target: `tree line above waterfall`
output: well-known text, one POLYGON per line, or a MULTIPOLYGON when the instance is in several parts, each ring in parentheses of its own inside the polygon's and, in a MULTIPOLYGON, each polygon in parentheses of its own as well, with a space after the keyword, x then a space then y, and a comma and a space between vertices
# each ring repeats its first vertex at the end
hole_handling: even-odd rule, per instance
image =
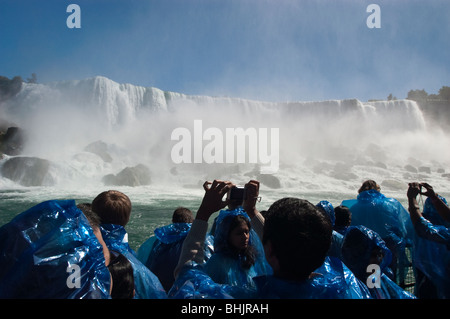
POLYGON ((416 101, 424 114, 426 118, 432 120, 431 124, 432 123, 436 123, 445 130, 450 130, 450 86, 442 86, 438 93, 439 94, 428 94, 424 89, 420 90, 411 90, 408 92, 407 99, 416 101))

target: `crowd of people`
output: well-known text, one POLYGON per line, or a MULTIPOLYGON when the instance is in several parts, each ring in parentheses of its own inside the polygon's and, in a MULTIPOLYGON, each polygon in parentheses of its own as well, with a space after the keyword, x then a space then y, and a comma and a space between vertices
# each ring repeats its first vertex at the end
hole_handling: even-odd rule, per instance
POLYGON ((91 203, 76 203, 72 200, 52 200, 41 203, 18 215, 0 229, 0 298, 42 298, 185 299, 207 298, 222 299, 260 298, 381 299, 450 298, 450 209, 445 199, 436 193, 431 185, 424 183, 409 183, 407 192, 408 211, 397 200, 384 195, 375 181, 369 180, 363 183, 356 199, 342 201, 341 205, 335 207, 326 200, 314 204, 304 199, 289 197, 278 199, 266 210, 259 211, 256 204, 259 197, 259 182, 251 179, 239 193, 232 182, 215 180, 203 184, 205 194, 196 213, 182 206, 174 210, 171 224, 157 228, 136 252, 129 247, 126 226, 131 217, 132 203, 126 194, 112 190, 99 193, 91 203), (404 284, 406 273, 412 267, 415 280, 414 292, 407 291, 404 284), (416 198, 419 194, 427 197, 422 212, 416 198))

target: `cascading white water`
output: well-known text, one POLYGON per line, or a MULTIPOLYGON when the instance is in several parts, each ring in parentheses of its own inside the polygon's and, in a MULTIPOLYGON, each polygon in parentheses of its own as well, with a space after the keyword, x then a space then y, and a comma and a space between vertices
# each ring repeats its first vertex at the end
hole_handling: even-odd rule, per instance
MULTIPOLYGON (((443 132, 430 128, 417 104, 409 100, 362 102, 355 99, 308 102, 267 102, 223 97, 193 96, 127 84, 120 84, 103 77, 95 77, 90 79, 42 84, 25 83, 17 96, 3 103, 3 116, 28 131, 28 141, 23 155, 45 158, 52 162, 50 173, 58 187, 71 187, 75 189, 84 184, 102 185, 102 177, 108 174, 116 174, 125 167, 142 163, 150 167, 153 183, 176 183, 180 185, 196 185, 199 180, 215 178, 233 178, 240 181, 248 179, 261 165, 247 162, 239 167, 232 163, 197 164, 193 163, 175 164, 170 152, 176 143, 170 136, 176 128, 184 128, 193 133, 195 120, 201 120, 203 133, 210 127, 225 134, 227 128, 279 129, 279 170, 274 174, 284 189, 306 190, 343 191, 355 190, 364 179, 373 178, 394 188, 410 179, 431 178, 438 169, 446 169, 450 160, 447 149, 449 139, 443 132), (99 140, 105 142, 112 161, 106 162, 98 156, 84 150, 86 145, 99 140), (426 176, 404 170, 406 163, 417 167, 431 167, 432 173, 426 176)), ((448 184, 435 179, 439 187, 448 184)), ((211 141, 203 139, 203 148, 211 141)))

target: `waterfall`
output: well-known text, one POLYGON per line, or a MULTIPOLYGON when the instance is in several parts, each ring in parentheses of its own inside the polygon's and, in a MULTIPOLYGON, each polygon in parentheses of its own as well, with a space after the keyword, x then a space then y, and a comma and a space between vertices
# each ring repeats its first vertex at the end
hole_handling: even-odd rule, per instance
MULTIPOLYGON (((275 173, 284 187, 297 187, 301 181, 305 187, 321 188, 322 184, 359 183, 361 179, 375 175, 388 179, 405 179, 406 173, 397 169, 411 162, 415 166, 431 166, 435 169, 448 166, 448 137, 431 129, 416 102, 409 100, 363 102, 355 99, 319 101, 268 102, 237 98, 190 95, 128 84, 121 84, 100 76, 92 78, 43 84, 24 83, 21 90, 15 97, 1 103, 2 116, 26 130, 28 138, 23 155, 38 157, 53 162, 49 172, 57 185, 88 182, 101 184, 105 175, 116 174, 124 168, 142 164, 149 168, 154 181, 181 181, 185 184, 194 183, 203 178, 225 177, 231 174, 241 175, 245 179, 261 167, 260 163, 249 162, 249 153, 243 166, 226 163, 175 163, 170 155, 176 142, 171 137, 175 129, 182 128, 194 135, 194 124, 201 120, 202 148, 217 146, 211 153, 217 157, 218 146, 225 145, 226 141, 218 141, 219 136, 225 138, 226 129, 254 130, 258 133, 278 129, 279 170, 275 173), (86 150, 86 145, 99 141, 105 146, 103 150, 112 160, 107 161, 98 154, 86 150)), ((196 142, 192 141, 191 146, 194 153, 196 142)), ((249 135, 245 147, 249 149, 249 135)))

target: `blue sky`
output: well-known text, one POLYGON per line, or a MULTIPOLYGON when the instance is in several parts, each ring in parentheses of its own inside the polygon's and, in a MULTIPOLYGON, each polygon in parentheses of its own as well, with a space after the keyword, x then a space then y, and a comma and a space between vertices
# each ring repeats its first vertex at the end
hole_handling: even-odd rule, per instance
POLYGON ((129 83, 189 94, 227 96, 276 101, 296 100, 300 101, 354 98, 365 100, 375 98, 384 99, 391 93, 399 98, 405 98, 409 89, 424 89, 429 93, 436 93, 443 85, 450 86, 450 0, 413 1, 395 0, 384 1, 346 0, 80 0, 0 0, 0 75, 11 77, 19 75, 26 79, 34 72, 42 83, 54 81, 80 79, 101 75, 120 83, 129 83), (366 24, 367 6, 372 3, 379 4, 381 11, 381 29, 369 29, 366 24), (68 4, 79 4, 81 11, 81 29, 69 29, 66 24, 68 4))

